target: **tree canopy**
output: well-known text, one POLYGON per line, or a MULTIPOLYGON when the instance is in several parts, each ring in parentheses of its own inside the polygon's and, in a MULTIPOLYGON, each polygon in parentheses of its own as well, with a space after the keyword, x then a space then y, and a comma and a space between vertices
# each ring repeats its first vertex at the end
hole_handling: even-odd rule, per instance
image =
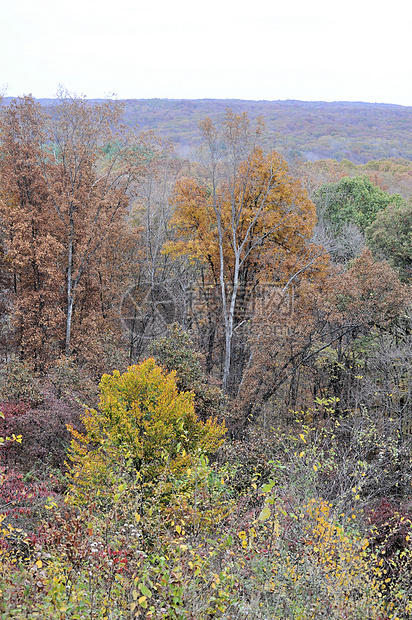
POLYGON ((176 240, 166 247, 175 254, 187 254, 207 267, 207 282, 217 290, 225 333, 225 358, 223 370, 223 387, 226 392, 230 381, 232 344, 234 328, 245 319, 244 311, 258 283, 284 286, 322 254, 322 250, 310 242, 316 219, 316 210, 299 181, 290 175, 286 161, 274 151, 267 154, 255 144, 260 132, 259 124, 253 132, 246 116, 235 115, 229 111, 220 126, 214 126, 209 118, 202 124, 205 141, 205 160, 198 178, 184 178, 177 182, 173 198, 175 210, 172 222, 176 232, 176 240))
POLYGON ((406 282, 410 282, 412 275, 412 202, 401 204, 390 204, 383 210, 379 212, 375 220, 367 230, 368 243, 375 255, 384 258, 390 262, 394 268, 398 270, 401 279, 406 282))
POLYGON ((364 176, 349 177, 345 176, 335 183, 327 183, 321 186, 316 194, 315 199, 319 211, 330 224, 335 234, 340 233, 346 224, 351 223, 356 225, 363 233, 372 224, 378 213, 391 204, 401 205, 406 201, 398 194, 390 195, 372 183, 368 177, 364 176))

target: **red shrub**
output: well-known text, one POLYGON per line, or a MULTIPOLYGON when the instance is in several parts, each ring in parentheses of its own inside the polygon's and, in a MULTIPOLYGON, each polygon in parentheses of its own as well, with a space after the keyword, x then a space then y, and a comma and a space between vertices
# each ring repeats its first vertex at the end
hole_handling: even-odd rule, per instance
POLYGON ((383 569, 382 574, 385 579, 390 578, 398 581, 405 577, 409 580, 409 575, 412 568, 412 515, 410 509, 404 506, 398 506, 384 497, 378 505, 368 510, 367 516, 370 527, 369 536, 369 542, 371 547, 383 562, 383 569))
POLYGON ((0 452, 0 465, 26 472, 36 468, 50 467, 63 469, 67 449, 71 436, 67 429, 67 423, 80 430, 81 428, 80 415, 83 409, 76 401, 69 402, 57 399, 51 392, 44 396, 44 402, 36 408, 31 408, 26 401, 0 403, 0 409, 6 418, 0 420, 0 436, 22 435, 22 443, 8 442, 0 452))

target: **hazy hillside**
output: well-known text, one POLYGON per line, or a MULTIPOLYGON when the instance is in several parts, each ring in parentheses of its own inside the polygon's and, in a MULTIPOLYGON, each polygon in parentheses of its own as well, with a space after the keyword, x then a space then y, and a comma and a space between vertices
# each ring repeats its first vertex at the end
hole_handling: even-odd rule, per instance
POLYGON ((311 160, 331 157, 339 160, 347 158, 356 163, 364 163, 373 159, 396 157, 412 158, 412 108, 393 105, 339 102, 335 103, 290 101, 193 100, 177 100, 152 99, 150 100, 125 100, 127 123, 136 123, 142 128, 152 128, 160 135, 172 139, 183 152, 189 147, 197 146, 200 138, 198 122, 206 116, 216 117, 229 107, 238 112, 246 111, 252 119, 262 115, 266 124, 266 138, 268 146, 277 148, 287 156, 297 153, 311 160))
MULTIPOLYGON (((298 155, 313 161, 322 158, 347 159, 359 164, 372 160, 396 157, 412 159, 412 108, 397 105, 354 102, 338 102, 266 101, 222 100, 211 99, 197 100, 141 99, 125 100, 125 119, 128 124, 137 124, 143 129, 153 129, 161 137, 173 140, 179 154, 189 155, 200 142, 199 121, 206 116, 217 117, 229 107, 238 112, 246 111, 251 119, 262 116, 266 124, 266 142, 268 147, 275 148, 289 158, 298 155)), ((53 100, 40 100, 47 106, 53 100)))

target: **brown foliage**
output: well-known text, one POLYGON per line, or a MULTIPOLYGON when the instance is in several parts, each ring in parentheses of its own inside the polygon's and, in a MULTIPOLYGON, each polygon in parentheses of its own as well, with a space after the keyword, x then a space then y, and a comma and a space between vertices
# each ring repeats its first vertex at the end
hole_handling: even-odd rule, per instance
POLYGON ((325 307, 330 313, 330 319, 351 325, 355 327, 387 327, 411 301, 411 288, 401 283, 395 271, 390 267, 388 263, 374 260, 369 250, 365 249, 360 257, 354 261, 352 265, 346 272, 335 275, 330 281, 325 307))
POLYGON ((14 299, 14 322, 19 349, 27 359, 31 359, 41 365, 51 354, 51 350, 58 344, 59 334, 64 318, 62 310, 62 292, 56 282, 58 274, 57 264, 61 259, 63 248, 58 234, 50 229, 54 214, 46 181, 42 173, 40 163, 40 144, 43 137, 42 128, 45 118, 39 105, 28 98, 20 103, 14 101, 2 116, 2 154, 0 166, 1 189, 0 204, 0 213, 4 230, 4 243, 6 260, 12 274, 14 299))
POLYGON ((80 359, 87 357, 91 339, 119 331, 115 309, 119 304, 123 281, 130 268, 126 262, 135 252, 136 237, 126 224, 129 200, 135 186, 144 175, 147 161, 156 155, 152 141, 125 130, 119 124, 122 106, 114 102, 94 104, 63 94, 49 118, 30 97, 14 101, 3 111, 1 121, 2 138, 0 214, 4 231, 4 253, 13 281, 13 321, 20 357, 31 361, 39 370, 62 353, 73 353, 80 359), (82 338, 88 334, 87 352, 82 338))
MULTIPOLYGON (((295 286, 292 306, 286 296, 276 303, 270 302, 255 319, 250 342, 251 353, 236 403, 241 424, 262 411, 267 403, 277 395, 280 399, 280 412, 311 406, 314 396, 322 395, 322 389, 332 390, 331 395, 342 398, 341 369, 346 343, 350 344, 361 335, 369 335, 372 330, 387 330, 395 319, 401 315, 410 303, 411 295, 410 287, 401 284, 395 273, 387 263, 375 262, 366 249, 347 271, 330 267, 329 273, 319 270, 311 272, 295 286), (328 370, 322 378, 322 367, 328 370)), ((354 361, 350 362, 352 379, 357 375, 354 361)))

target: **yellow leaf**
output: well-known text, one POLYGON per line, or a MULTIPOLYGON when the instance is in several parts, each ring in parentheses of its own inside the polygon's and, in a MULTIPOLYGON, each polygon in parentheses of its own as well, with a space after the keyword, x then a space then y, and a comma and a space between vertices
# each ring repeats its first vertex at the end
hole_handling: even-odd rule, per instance
POLYGON ((317 467, 314 463, 313 468, 315 472, 316 472, 318 468, 317 467))
POLYGON ((36 565, 38 568, 42 568, 43 564, 41 560, 40 559, 36 561, 36 565))
POLYGON ((301 439, 305 444, 306 442, 305 438, 303 434, 302 434, 299 435, 301 439))
POLYGON ((266 520, 270 517, 271 513, 270 509, 268 507, 264 507, 259 516, 259 520, 261 521, 265 521, 266 520))
POLYGON ((135 516, 136 523, 139 523, 141 518, 141 515, 139 513, 135 513, 134 517, 135 516))

